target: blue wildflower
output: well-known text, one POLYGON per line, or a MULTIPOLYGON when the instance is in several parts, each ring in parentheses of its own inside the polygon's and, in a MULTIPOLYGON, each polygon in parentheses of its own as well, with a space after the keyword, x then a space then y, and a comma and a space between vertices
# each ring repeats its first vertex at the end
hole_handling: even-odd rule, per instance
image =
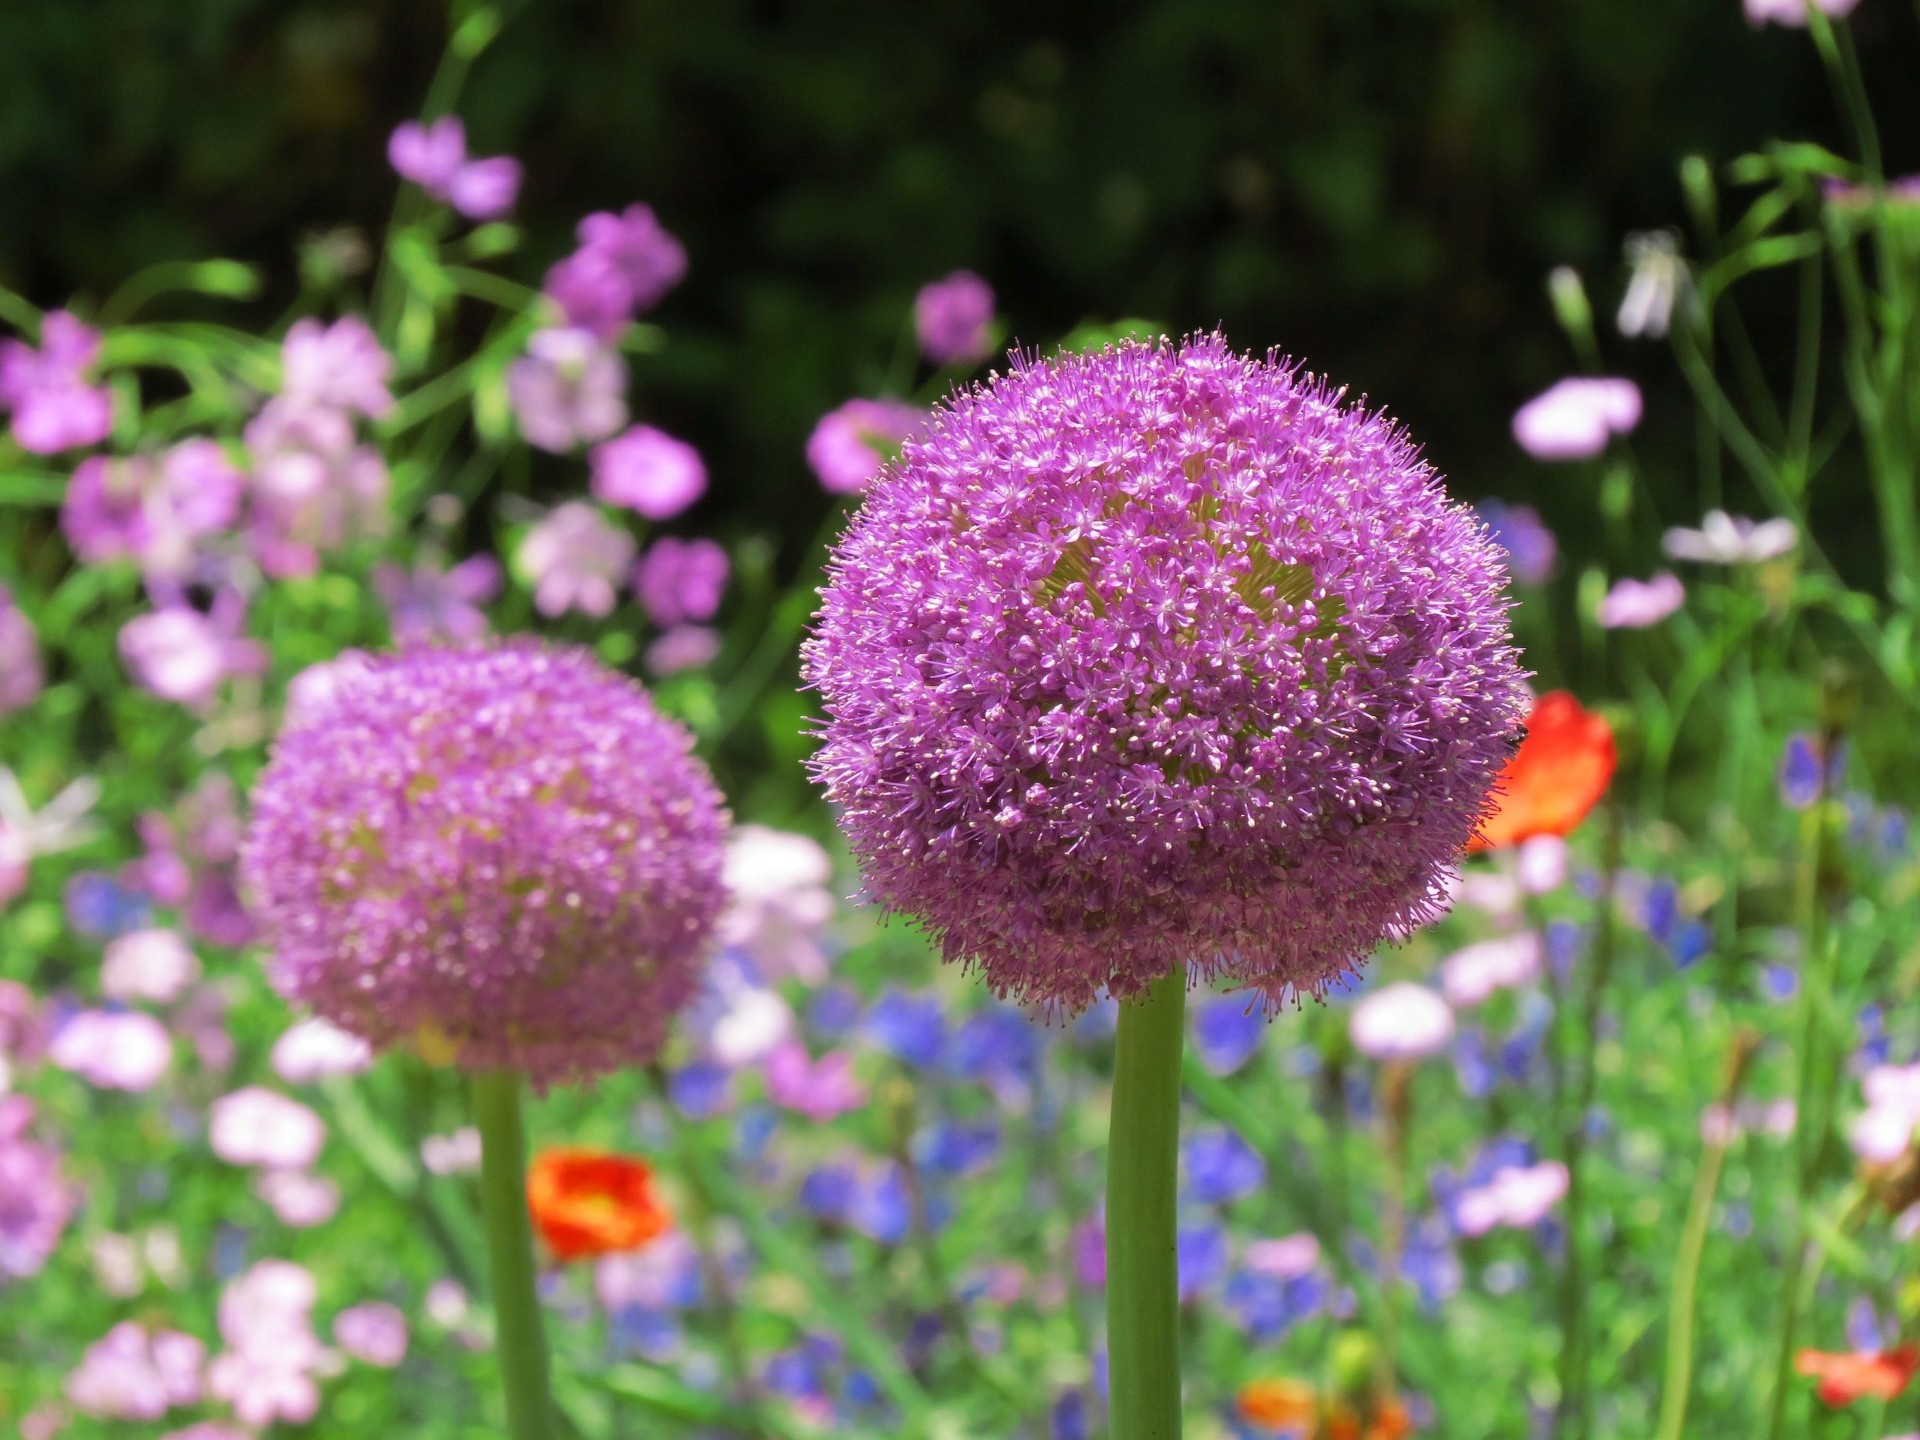
POLYGON ((1053 1405, 1050 1415, 1050 1440, 1087 1440, 1090 1434, 1084 1393, 1076 1388, 1062 1393, 1053 1405))
POLYGON ((1176 1244, 1179 1296, 1183 1302, 1191 1301, 1217 1281, 1226 1270, 1229 1261, 1226 1232, 1215 1224, 1181 1225, 1177 1231, 1176 1244))
POLYGON ((845 1222, 853 1204, 858 1185, 858 1177, 851 1165, 833 1164, 815 1169, 804 1178, 800 1187, 799 1198, 802 1207, 817 1218, 832 1222, 845 1222))
POLYGON ((1213 1074, 1224 1076, 1234 1073, 1248 1061, 1258 1048, 1267 1027, 1266 1015, 1259 1005, 1250 1003, 1247 998, 1228 995, 1207 1001, 1198 1007, 1194 1017, 1195 1048, 1203 1065, 1213 1074))
POLYGON ((932 1066, 940 1059, 946 1040, 945 1023, 938 998, 930 996, 918 996, 895 990, 884 994, 868 1012, 862 1028, 866 1037, 879 1048, 905 1063, 923 1068, 932 1066))
POLYGON ((870 1178, 857 1186, 848 1211, 848 1223, 857 1231, 882 1244, 898 1244, 907 1237, 912 1221, 911 1196, 903 1170, 898 1164, 888 1163, 870 1178))
POLYGON ((836 984, 825 987, 815 994, 809 1004, 806 1014, 807 1024, 816 1035, 824 1039, 835 1039, 846 1033, 858 1021, 861 1001, 858 992, 849 986, 836 984))
POLYGON ((732 1072, 720 1064, 709 1062, 694 1062, 672 1073, 668 1090, 673 1103, 684 1115, 695 1120, 709 1119, 727 1109, 731 1103, 732 1072))
POLYGON ((959 1176, 975 1171, 989 1163, 998 1152, 1001 1139, 999 1125, 991 1120, 975 1124, 944 1123, 922 1131, 915 1139, 914 1151, 916 1162, 927 1172, 938 1175, 959 1176))
POLYGON ((1257 1191, 1266 1181, 1266 1163, 1237 1133, 1229 1129, 1215 1128, 1197 1132, 1189 1137, 1182 1148, 1187 1180, 1187 1197, 1196 1203, 1205 1204, 1227 1203, 1257 1191))

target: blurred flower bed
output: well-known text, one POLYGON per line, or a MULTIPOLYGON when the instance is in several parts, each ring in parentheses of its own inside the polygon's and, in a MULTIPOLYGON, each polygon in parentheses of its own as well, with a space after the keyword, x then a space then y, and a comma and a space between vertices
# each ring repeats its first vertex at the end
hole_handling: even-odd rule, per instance
MULTIPOLYGON (((363 1040, 289 1007, 269 985, 238 863, 250 791, 275 733, 384 649, 535 631, 638 675, 714 761, 733 807, 720 945, 660 1064, 539 1098, 529 1190, 564 1424, 588 1440, 632 1434, 1090 1437, 1105 1430, 1101 1181, 1115 1021, 1110 1000, 1066 1024, 997 1001, 857 898, 861 882, 800 779, 812 702, 790 685, 826 539, 943 394, 996 358, 1011 332, 986 279, 961 270, 920 291, 882 393, 850 397, 792 442, 836 507, 788 584, 755 537, 724 543, 683 523, 701 496, 747 485, 646 419, 649 365, 672 338, 645 319, 690 259, 648 204, 588 215, 537 291, 504 277, 521 175, 512 157, 471 155, 458 118, 442 113, 394 132, 395 220, 376 257, 324 235, 300 254, 300 303, 266 335, 205 320, 208 305, 256 295, 263 277, 226 260, 163 266, 60 310, 0 292, 0 407, 0 1305, 0 1423, 26 1435, 499 1434, 469 1098, 430 1035, 376 1063, 363 1040), (570 475, 567 498, 540 504, 533 475, 570 475)), ((1682 167, 1691 230, 1634 236, 1610 328, 1570 270, 1548 282, 1576 372, 1516 410, 1514 442, 1590 497, 1607 561, 1564 575, 1555 538, 1530 508, 1486 499, 1480 515, 1509 558, 1517 634, 1543 675, 1578 655, 1592 693, 1542 689, 1482 842, 1460 862, 1452 914, 1299 1008, 1269 1016, 1242 994, 1195 996, 1185 1059, 1178 1252, 1189 1431, 1198 1436, 1889 1434, 1918 1429, 1912 1244, 1920 1231, 1919 865, 1906 816, 1920 574, 1913 463, 1920 424, 1920 212, 1913 183, 1884 175, 1839 0, 1819 8, 1747 6, 1753 19, 1806 24, 1855 129, 1855 158, 1785 142, 1720 174, 1682 167), (1634 441, 1644 396, 1609 367, 1603 336, 1667 344, 1701 417, 1697 516, 1656 518, 1634 441), (1821 469, 1858 460, 1870 476, 1885 563, 1871 594, 1842 581, 1809 512, 1821 469), (1800 346, 1781 383, 1744 338, 1736 288, 1773 270, 1798 277, 1800 346)), ((1058 344, 1087 350, 1161 327, 1091 321, 1058 344)), ((469 60, 493 35, 470 23, 451 42, 469 60)))

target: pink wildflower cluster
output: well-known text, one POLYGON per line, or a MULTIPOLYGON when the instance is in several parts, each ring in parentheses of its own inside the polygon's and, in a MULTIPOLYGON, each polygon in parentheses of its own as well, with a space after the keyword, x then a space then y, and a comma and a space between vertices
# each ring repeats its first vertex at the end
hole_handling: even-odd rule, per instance
POLYGON ((428 123, 404 122, 389 137, 388 158, 395 171, 467 218, 476 221, 497 219, 512 211, 523 177, 520 161, 506 155, 469 160, 463 122, 456 116, 442 116, 428 123))
POLYGON ((112 429, 112 394, 107 388, 91 384, 89 377, 100 359, 102 343, 101 333, 65 311, 52 311, 43 318, 39 348, 17 339, 0 341, 0 408, 10 412, 13 439, 29 453, 48 455, 96 444, 105 439, 112 429))

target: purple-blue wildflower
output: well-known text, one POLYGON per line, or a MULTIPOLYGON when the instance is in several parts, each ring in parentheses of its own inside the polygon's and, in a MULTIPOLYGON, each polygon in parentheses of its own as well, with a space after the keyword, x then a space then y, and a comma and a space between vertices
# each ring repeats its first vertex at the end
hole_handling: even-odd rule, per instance
POLYGON ((880 476, 837 550, 804 667, 827 712, 815 772, 838 807, 871 893, 890 909, 918 916, 951 959, 978 966, 996 992, 1067 1011, 1142 990, 1177 966, 1261 990, 1270 1003, 1322 988, 1374 949, 1444 910, 1443 872, 1473 833, 1529 698, 1508 633, 1501 555, 1469 511, 1452 504, 1405 434, 1284 361, 1237 355, 1216 335, 1030 361, 950 400, 880 476))
POLYGON ((524 1067, 540 1085, 650 1060, 664 1040, 671 1017, 691 999, 726 895, 721 880, 725 811, 685 732, 656 713, 644 691, 581 652, 522 642, 458 649, 420 649, 375 661, 283 732, 257 788, 242 866, 273 950, 272 977, 282 993, 379 1046, 419 1039, 470 1067, 524 1067))

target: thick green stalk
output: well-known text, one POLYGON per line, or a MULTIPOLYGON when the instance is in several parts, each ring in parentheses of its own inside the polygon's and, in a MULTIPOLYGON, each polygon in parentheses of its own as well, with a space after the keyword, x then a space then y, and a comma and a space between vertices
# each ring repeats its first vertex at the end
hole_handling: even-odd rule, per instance
POLYGON ((512 1070, 477 1072, 471 1081, 474 1118, 482 1138, 482 1193, 493 1292, 497 1346, 511 1440, 554 1440, 554 1411, 549 1389, 548 1358, 536 1288, 531 1228, 526 1197, 526 1144, 520 1109, 520 1073, 512 1070))
POLYGON ((1121 1004, 1108 1155, 1107 1225, 1110 1386, 1113 1440, 1177 1440, 1182 1430, 1176 1247, 1176 1175, 1186 980, 1183 967, 1121 1004))

